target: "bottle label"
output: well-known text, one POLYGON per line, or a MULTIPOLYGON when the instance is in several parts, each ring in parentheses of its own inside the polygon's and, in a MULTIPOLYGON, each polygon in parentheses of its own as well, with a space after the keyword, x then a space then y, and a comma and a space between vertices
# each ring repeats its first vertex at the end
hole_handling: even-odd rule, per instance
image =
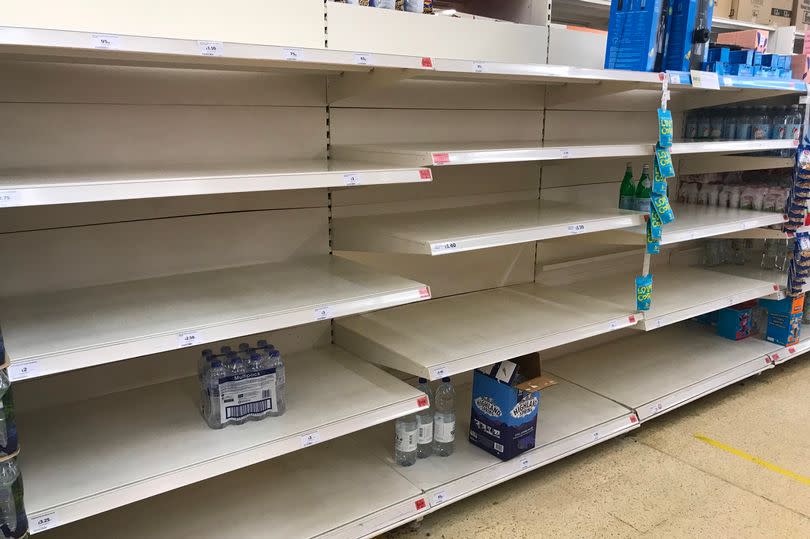
POLYGON ((777 128, 777 130, 775 138, 778 139, 785 139, 787 134, 787 130, 786 126, 782 125, 777 128))
POLYGON ((425 415, 417 415, 418 427, 418 445, 430 444, 433 440, 433 425, 434 425, 432 417, 425 415))
POLYGON ((801 137, 801 126, 799 125, 791 125, 793 126, 788 126, 788 129, 791 134, 791 138, 795 141, 800 141, 801 137))
POLYGON ((438 420, 434 422, 434 441, 441 443, 449 443, 454 441, 455 437, 455 419, 447 421, 438 420))
POLYGON ((396 428, 395 447, 397 451, 408 453, 417 450, 418 429, 412 428, 407 424, 403 423, 397 423, 396 428))
POLYGON ((633 196, 620 195, 619 207, 620 209, 633 210, 635 209, 635 197, 633 196))
POLYGON ((636 211, 646 212, 649 213, 650 209, 650 198, 638 198, 634 200, 636 201, 635 207, 636 211))
POLYGON ((698 127, 697 123, 689 123, 686 125, 685 138, 689 139, 693 139, 697 138, 698 131, 698 127))
POLYGON ((755 140, 761 140, 768 139, 770 135, 770 130, 771 126, 768 124, 754 124, 752 127, 751 138, 755 140))
POLYGON ((704 124, 699 126, 699 137, 702 138, 709 138, 711 134, 711 128, 710 124, 704 124))
POLYGON ((743 123, 737 125, 736 136, 736 140, 748 140, 751 128, 751 124, 743 123))
POLYGON ((710 136, 714 139, 718 139, 722 137, 722 125, 715 125, 711 126, 711 132, 710 136))
POLYGON ((722 138, 729 140, 735 139, 736 135, 736 124, 729 124, 724 126, 722 136, 722 138))
POLYGON ((251 416, 260 416, 277 408, 276 397, 276 389, 277 377, 275 368, 271 368, 244 374, 224 377, 218 380, 220 396, 220 416, 223 422, 233 419, 239 419, 251 416))

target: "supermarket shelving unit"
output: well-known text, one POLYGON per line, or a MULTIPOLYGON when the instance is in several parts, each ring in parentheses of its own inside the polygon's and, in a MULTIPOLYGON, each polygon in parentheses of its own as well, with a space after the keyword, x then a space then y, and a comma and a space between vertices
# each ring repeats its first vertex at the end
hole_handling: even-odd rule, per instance
MULTIPOLYGON (((808 341, 786 348, 751 339, 738 343, 721 339, 684 320, 742 301, 782 293, 779 275, 730 273, 668 262, 695 246, 690 241, 781 224, 782 214, 676 207, 677 221, 665 229, 664 252, 654 263, 654 301, 650 312, 636 312, 632 283, 643 259, 637 247, 644 215, 614 209, 618 179, 628 158, 637 166, 653 155, 653 105, 660 100, 664 75, 594 69, 588 57, 579 65, 559 65, 560 47, 578 34, 556 27, 405 14, 312 0, 247 0, 239 12, 214 3, 147 1, 135 12, 120 1, 79 9, 53 1, 35 10, 17 0, 0 17, 0 68, 10 75, 0 92, 0 109, 9 120, 0 127, 0 250, 15 254, 0 285, 0 322, 15 385, 30 531, 46 537, 207 537, 225 523, 234 536, 371 537, 474 493, 639 427, 642 421, 806 352, 808 341), (552 347, 557 357, 544 365, 559 381, 544 391, 536 448, 504 463, 466 442, 470 369, 552 347), (196 358, 203 347, 263 338, 276 342, 288 367, 288 412, 280 417, 214 432, 199 418, 196 358), (457 452, 403 469, 391 462, 391 421, 428 405, 404 378, 452 376, 459 383, 457 452), (592 351, 567 349, 591 337, 615 340, 592 351), (659 348, 667 353, 649 357, 637 351, 659 348), (145 524, 159 511, 160 530, 145 524)), ((690 172, 759 168, 783 159, 740 156, 747 152, 791 148, 785 141, 676 142, 673 152, 690 172)), ((722 79, 719 92, 696 88, 685 73, 665 78, 680 109, 806 92, 803 82, 722 79)))

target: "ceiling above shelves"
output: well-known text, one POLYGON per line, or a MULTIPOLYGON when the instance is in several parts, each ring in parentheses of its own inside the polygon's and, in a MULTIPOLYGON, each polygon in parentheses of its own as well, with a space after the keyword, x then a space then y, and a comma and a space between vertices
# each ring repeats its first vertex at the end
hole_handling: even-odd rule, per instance
POLYGON ((288 262, 231 268, 3 299, 1 320, 7 355, 11 360, 10 377, 15 380, 47 375, 185 347, 212 342, 428 299, 431 293, 426 286, 400 277, 382 274, 346 260, 324 256, 288 262))
MULTIPOLYGON (((567 287, 554 288, 533 284, 524 284, 442 298, 421 304, 380 311, 337 321, 334 328, 334 339, 337 344, 368 361, 433 380, 464 372, 500 361, 635 325, 642 316, 634 314, 635 305, 624 308, 618 304, 571 292, 567 287)), ((621 288, 629 300, 632 295, 632 281, 627 281, 621 288)))
POLYGON ((643 213, 609 208, 598 208, 543 200, 539 201, 521 201, 496 204, 362 217, 334 219, 333 246, 336 250, 390 252, 429 255, 440 255, 615 229, 641 225, 645 217, 643 213))
POLYGON ((119 170, 104 170, 60 171, 51 173, 26 171, 16 174, 7 172, 0 175, 0 207, 59 204, 229 193, 407 183, 430 181, 432 176, 429 170, 416 168, 398 168, 370 163, 345 163, 323 160, 271 163, 262 166, 225 168, 210 167, 203 169, 179 168, 172 170, 139 171, 126 168, 119 170))
POLYGON ((335 347, 331 346, 293 354, 285 358, 287 373, 287 410, 284 415, 219 430, 210 429, 199 414, 199 384, 196 376, 61 406, 58 414, 49 408, 19 416, 18 421, 25 426, 26 454, 20 459, 26 482, 26 508, 31 519, 57 511, 61 525, 263 461, 415 412, 428 404, 420 391, 335 347))

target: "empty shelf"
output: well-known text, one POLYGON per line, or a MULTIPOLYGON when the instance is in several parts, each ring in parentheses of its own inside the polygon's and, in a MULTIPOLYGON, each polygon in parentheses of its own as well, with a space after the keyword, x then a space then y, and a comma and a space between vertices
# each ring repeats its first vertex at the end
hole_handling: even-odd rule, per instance
POLYGON ((288 262, 231 268, 33 295, 7 298, 0 303, 0 318, 12 379, 30 378, 211 342, 427 299, 431 293, 424 285, 399 277, 382 274, 345 260, 324 256, 288 262))
POLYGON ((581 352, 548 361, 544 364, 547 371, 635 410, 642 421, 685 404, 735 382, 772 367, 768 355, 775 345, 754 337, 735 342, 717 335, 713 328, 689 322, 658 331, 626 338, 581 352))
POLYGON ((4 172, 0 177, 0 207, 46 205, 148 198, 280 190, 420 182, 432 179, 430 170, 414 168, 394 168, 366 163, 338 163, 318 160, 267 164, 263 166, 198 170, 184 169, 153 171, 92 170, 48 173, 43 171, 4 172))
POLYGON ((586 233, 629 227, 644 223, 644 213, 609 208, 598 208, 541 200, 534 200, 416 212, 338 219, 334 220, 334 247, 339 250, 391 252, 430 255, 440 255, 586 233))
MULTIPOLYGON (((401 307, 340 320, 334 326, 335 342, 363 359, 405 372, 434 380, 533 352, 564 344, 636 324, 640 316, 634 314, 635 305, 626 307, 572 292, 567 289, 525 284, 443 298, 417 305, 401 307)), ((623 288, 628 299, 633 297, 632 282, 628 282, 623 288)))
MULTIPOLYGON (((31 522, 51 513, 55 522, 64 524, 241 468, 414 412, 428 404, 422 393, 405 383, 333 346, 293 354, 284 359, 287 370, 287 411, 284 415, 219 430, 209 429, 199 414, 199 385, 195 377, 145 387, 62 406, 58 410, 46 409, 19 415, 18 422, 27 449, 21 463, 25 479, 26 506, 31 522)), ((290 487, 279 488, 275 478, 271 482, 278 498, 285 498, 290 487)))

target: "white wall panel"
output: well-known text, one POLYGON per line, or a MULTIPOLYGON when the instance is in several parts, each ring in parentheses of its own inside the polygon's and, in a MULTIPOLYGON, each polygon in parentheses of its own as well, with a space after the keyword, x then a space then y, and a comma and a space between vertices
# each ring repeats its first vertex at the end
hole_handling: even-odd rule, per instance
POLYGON ((543 166, 542 173, 542 189, 588 184, 620 182, 624 175, 627 161, 633 164, 634 180, 639 178, 644 164, 652 165, 652 157, 648 158, 637 158, 593 159, 564 162, 557 164, 543 166))
POLYGON ((44 170, 51 168, 157 167, 162 168, 180 165, 211 166, 264 163, 274 159, 315 159, 325 157, 325 109, 297 107, 181 106, 67 104, 38 104, 17 103, 0 105, 0 162, 5 169, 12 171, 17 168, 44 170))
POLYGON ((332 49, 417 56, 466 59, 473 61, 485 61, 523 63, 546 63, 547 37, 546 27, 502 22, 433 16, 379 9, 367 9, 347 4, 326 2, 328 28, 328 47, 332 49))
POLYGON ((580 145, 595 144, 616 144, 636 142, 643 142, 654 143, 658 136, 656 111, 651 110, 647 112, 567 111, 547 111, 545 126, 545 144, 568 143, 580 145))
POLYGON ((328 213, 326 208, 228 213, 55 229, 0 235, 0 253, 13 254, 14 264, 3 264, 0 294, 4 296, 104 284, 211 269, 285 260, 294 257, 328 253, 328 213))
POLYGON ((135 2, 124 0, 5 0, 0 14, 0 26, 8 26, 65 30, 156 37, 320 48, 324 47, 323 0, 240 0, 237 4, 215 0, 142 0, 135 2))

